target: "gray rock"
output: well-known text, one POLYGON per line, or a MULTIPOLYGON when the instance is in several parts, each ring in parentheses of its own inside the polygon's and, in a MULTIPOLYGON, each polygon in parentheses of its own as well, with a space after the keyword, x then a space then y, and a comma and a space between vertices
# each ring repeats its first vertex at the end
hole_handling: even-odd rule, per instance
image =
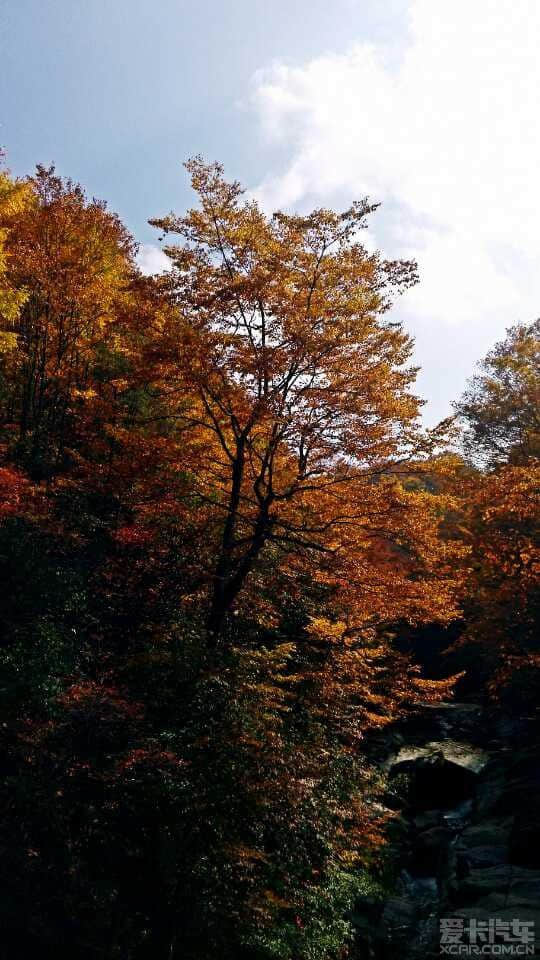
POLYGON ((513 871, 512 865, 496 865, 495 866, 472 869, 463 879, 461 883, 462 891, 470 898, 476 899, 494 892, 502 892, 506 894, 509 892, 513 871))
POLYGON ((519 814, 516 818, 509 838, 510 858, 515 863, 528 867, 540 867, 540 821, 539 798, 533 794, 528 803, 519 809, 519 814))
POLYGON ((451 833, 447 827, 441 825, 433 827, 420 833, 416 839, 414 857, 414 864, 415 872, 425 875, 434 875, 438 874, 443 856, 451 833))
POLYGON ((394 897, 387 900, 382 915, 382 923, 384 927, 389 928, 394 932, 401 931, 407 931, 413 926, 418 912, 418 904, 409 898, 401 897, 394 897))
POLYGON ((415 826, 420 832, 440 825, 442 818, 442 814, 440 810, 434 810, 430 811, 426 811, 417 815, 412 819, 415 826))
POLYGON ((493 866, 500 864, 504 864, 508 862, 508 848, 504 845, 486 845, 474 847, 468 847, 462 848, 461 845, 458 849, 458 858, 460 865, 470 869, 493 866))
POLYGON ((473 807, 473 798, 471 797, 461 803, 453 809, 443 812, 443 821, 453 832, 462 830, 470 817, 473 807))
POLYGON ((494 819, 486 820, 480 823, 468 825, 461 833, 459 845, 466 848, 491 845, 495 846, 506 845, 508 841, 513 822, 513 818, 506 818, 502 819, 494 819))
POLYGON ((499 916, 499 911, 507 907, 508 897, 506 893, 492 893, 475 901, 474 905, 474 909, 481 911, 489 916, 499 916))
POLYGON ((502 907, 497 907, 495 911, 491 906, 487 909, 476 904, 470 907, 459 909, 452 913, 444 914, 446 916, 460 917, 466 920, 473 919, 483 921, 487 921, 493 918, 511 922, 512 920, 517 919, 524 921, 532 921, 537 935, 540 928, 540 910, 537 904, 523 904, 516 906, 507 905, 502 907))
POLYGON ((403 746, 395 757, 391 758, 389 766, 393 769, 402 763, 426 759, 440 755, 449 763, 478 774, 486 765, 488 761, 488 755, 484 750, 469 743, 450 739, 431 741, 422 746, 403 746))
POLYGON ((463 879, 461 883, 461 890, 471 897, 478 899, 494 892, 517 895, 530 898, 538 897, 537 902, 540 902, 540 872, 509 864, 499 864, 492 866, 472 869, 463 879))
POLYGON ((408 784, 408 806, 418 812, 440 808, 444 810, 451 809, 473 796, 476 778, 488 760, 484 752, 468 744, 450 740, 441 742, 433 741, 421 747, 403 747, 389 762, 389 770, 390 778, 405 777, 408 784))
POLYGON ((540 905, 540 872, 536 871, 529 871, 524 868, 518 868, 515 875, 512 879, 509 896, 516 902, 521 899, 522 901, 529 900, 534 900, 536 904, 540 905))
POLYGON ((503 767, 496 764, 490 763, 484 770, 477 784, 475 794, 475 806, 477 816, 481 818, 499 813, 508 815, 514 812, 512 807, 504 809, 505 805, 502 801, 507 786, 506 773, 503 767))

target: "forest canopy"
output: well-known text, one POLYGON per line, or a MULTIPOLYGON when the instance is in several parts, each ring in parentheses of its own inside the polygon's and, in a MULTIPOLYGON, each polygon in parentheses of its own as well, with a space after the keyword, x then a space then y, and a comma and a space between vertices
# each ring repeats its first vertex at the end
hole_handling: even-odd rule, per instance
POLYGON ((416 264, 368 252, 361 235, 377 207, 364 198, 344 210, 268 216, 221 168, 197 157, 186 164, 196 199, 192 210, 150 221, 162 234, 171 270, 145 277, 136 265, 136 244, 116 215, 50 168, 20 181, 0 171, 0 514, 3 824, 0 839, 9 884, 0 907, 3 938, 41 957, 286 960, 322 960, 347 956, 354 897, 384 876, 386 812, 367 748, 371 737, 419 704, 447 698, 467 673, 485 701, 537 704, 540 656, 537 637, 539 324, 519 324, 485 357, 456 408, 456 417, 432 430, 422 428, 412 340, 392 314, 393 301, 418 280, 416 264), (428 626, 444 637, 451 624, 458 629, 445 672, 427 677, 400 639, 428 626))

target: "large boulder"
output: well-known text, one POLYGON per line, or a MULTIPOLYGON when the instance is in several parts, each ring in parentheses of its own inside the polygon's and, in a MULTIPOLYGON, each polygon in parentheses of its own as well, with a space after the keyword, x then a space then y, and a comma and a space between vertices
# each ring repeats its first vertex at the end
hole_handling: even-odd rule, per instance
POLYGON ((430 811, 436 808, 446 810, 455 807, 473 795, 477 778, 487 761, 485 753, 472 745, 451 740, 432 741, 421 747, 404 747, 389 762, 389 778, 405 775, 409 783, 408 796, 409 806, 416 811, 430 811))
POLYGON ((540 872, 511 864, 498 864, 492 866, 475 868, 471 869, 461 881, 461 889, 468 899, 478 899, 494 892, 499 892, 515 898, 521 896, 528 899, 535 899, 536 903, 540 903, 540 872))
POLYGON ((442 864, 446 858, 446 847, 452 835, 451 831, 443 825, 432 827, 419 833, 416 837, 414 848, 414 870, 417 875, 424 876, 439 876, 442 864))

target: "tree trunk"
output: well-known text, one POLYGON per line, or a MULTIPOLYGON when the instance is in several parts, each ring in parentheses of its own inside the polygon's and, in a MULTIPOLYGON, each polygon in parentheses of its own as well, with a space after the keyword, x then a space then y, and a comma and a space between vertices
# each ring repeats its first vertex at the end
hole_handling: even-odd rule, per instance
POLYGON ((228 552, 223 552, 217 562, 210 610, 207 622, 208 640, 208 646, 214 647, 218 644, 225 622, 226 617, 231 609, 262 550, 272 526, 272 520, 269 510, 272 499, 269 495, 261 502, 258 516, 256 520, 252 539, 245 553, 238 559, 234 561, 232 557, 232 540, 228 545, 228 552))

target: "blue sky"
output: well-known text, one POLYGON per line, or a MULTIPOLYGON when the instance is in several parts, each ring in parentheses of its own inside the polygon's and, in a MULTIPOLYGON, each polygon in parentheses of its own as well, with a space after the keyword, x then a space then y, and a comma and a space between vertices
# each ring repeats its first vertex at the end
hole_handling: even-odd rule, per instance
POLYGON ((312 205, 344 205, 366 193, 383 204, 368 239, 390 256, 413 256, 419 260, 422 282, 394 311, 417 340, 417 360, 423 367, 418 389, 427 400, 428 422, 447 414, 475 363, 512 322, 534 319, 540 300, 537 225, 540 214, 540 188, 536 185, 540 151, 538 36, 540 32, 540 6, 533 0, 334 0, 155 0, 0 0, 0 140, 13 173, 29 174, 36 162, 55 163, 59 172, 82 182, 90 194, 106 199, 142 244, 145 266, 161 263, 155 232, 146 224, 149 217, 184 208, 191 200, 181 162, 195 152, 223 162, 231 176, 242 180, 269 210, 281 206, 304 209, 312 205))
POLYGON ((352 35, 378 41, 392 40, 403 4, 371 1, 359 6, 346 0, 300 0, 153 0, 4 0, 0 3, 1 61, 0 143, 7 151, 10 168, 18 174, 29 173, 37 162, 55 162, 59 171, 81 181, 90 193, 106 198, 141 242, 154 239, 147 218, 185 204, 190 199, 180 162, 196 152, 224 162, 232 175, 252 183, 266 175, 265 144, 248 105, 250 85, 255 71, 276 61, 303 62, 325 51, 346 50, 352 35))

